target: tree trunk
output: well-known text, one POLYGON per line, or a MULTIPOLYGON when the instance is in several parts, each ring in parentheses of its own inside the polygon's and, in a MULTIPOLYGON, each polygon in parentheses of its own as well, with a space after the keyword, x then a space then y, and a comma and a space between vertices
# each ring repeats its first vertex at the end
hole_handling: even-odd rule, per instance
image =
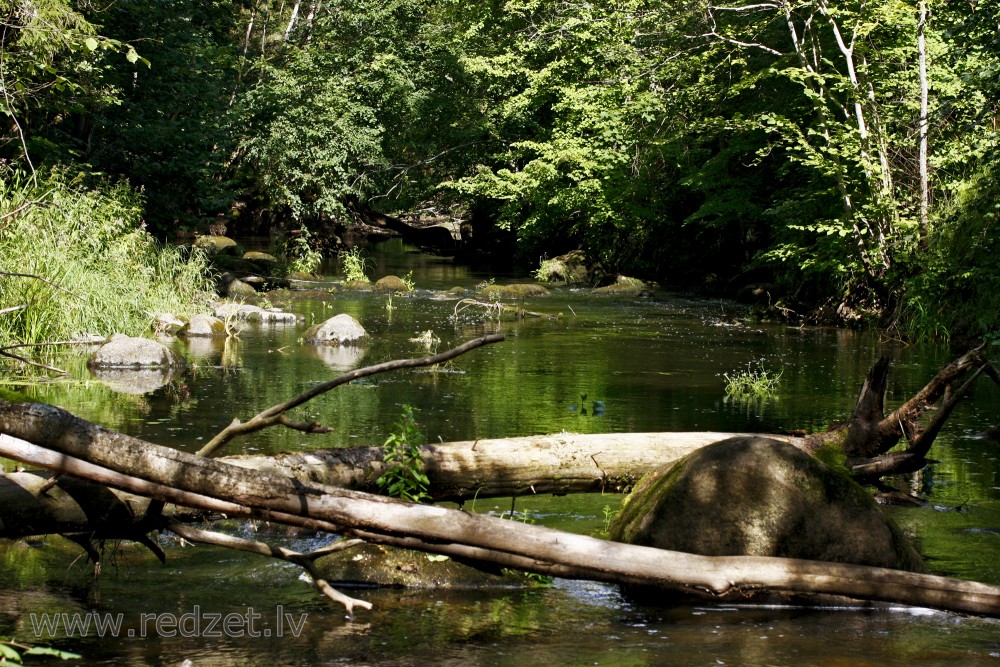
POLYGON ((983 372, 1000 385, 1000 375, 983 353, 981 346, 966 353, 943 368, 916 394, 888 415, 884 411, 884 402, 889 366, 888 358, 882 357, 869 372, 852 416, 846 424, 836 426, 825 433, 809 436, 808 452, 827 446, 840 447, 847 455, 848 463, 858 481, 871 481, 882 476, 918 470, 926 464, 926 456, 936 436, 973 381, 983 372), (921 425, 921 418, 941 400, 932 420, 926 425, 921 425), (904 437, 909 445, 905 451, 887 453, 904 437))
MULTIPOLYGON (((462 502, 470 499, 542 494, 597 493, 625 493, 641 476, 669 464, 705 445, 742 434, 704 433, 568 434, 434 444, 422 449, 432 500, 462 502)), ((148 528, 142 523, 149 499, 63 475, 52 481, 51 476, 25 472, 0 475, 0 539, 42 534, 92 531, 97 538, 129 538, 148 528)), ((376 481, 386 470, 382 447, 328 449, 271 456, 230 456, 218 460, 261 472, 347 489, 378 493, 376 481)), ((108 440, 112 449, 119 434, 95 427, 88 437, 96 441, 108 440)), ((0 449, 17 446, 6 432, 0 434, 0 449)), ((771 437, 802 446, 806 441, 802 438, 776 435, 771 437)), ((169 508, 168 516, 176 516, 177 508, 169 508)), ((0 404, 0 413, 5 413, 8 406, 0 404)))
POLYGON ((12 437, 5 439, 4 455, 142 493, 163 502, 179 502, 195 508, 241 516, 253 516, 349 534, 372 542, 396 545, 558 576, 654 586, 686 595, 721 600, 755 600, 771 594, 821 594, 941 608, 960 612, 1000 616, 1000 587, 886 569, 790 559, 750 557, 708 557, 611 542, 550 529, 453 510, 414 504, 256 471, 154 445, 124 435, 108 432, 49 405, 5 405, 0 416, 0 430, 12 437))
MULTIPOLYGON (((766 595, 834 595, 936 607, 957 611, 1000 616, 1000 587, 874 568, 773 558, 707 557, 618 544, 462 512, 401 502, 328 484, 369 488, 384 468, 380 449, 370 448, 289 455, 273 460, 239 456, 227 462, 160 447, 89 423, 51 405, 0 403, 0 454, 58 472, 55 480, 19 473, 0 477, 0 534, 14 536, 58 531, 81 543, 95 559, 99 557, 90 545, 93 538, 125 538, 139 541, 163 556, 145 533, 177 525, 160 513, 165 503, 236 517, 258 518, 476 561, 560 576, 656 586, 682 594, 729 600, 757 600, 766 595)), ((424 451, 436 498, 460 500, 472 496, 623 490, 642 474, 731 434, 683 434, 569 435, 431 445, 424 451)), ((784 439, 808 450, 831 445, 845 446, 856 476, 876 477, 922 465, 931 442, 969 385, 983 372, 1000 384, 1000 376, 977 348, 945 367, 915 397, 884 417, 884 389, 889 363, 881 359, 869 375, 849 424, 814 437, 784 439), (917 429, 916 420, 939 398, 943 403, 928 427, 917 429), (899 436, 906 436, 911 446, 903 452, 886 453, 899 436)), ((233 423, 222 436, 278 423, 301 430, 317 431, 319 424, 299 424, 284 418, 284 410, 308 400, 317 390, 263 412, 245 424, 233 423)), ((392 362, 351 373, 375 373, 381 368, 407 367, 435 362, 436 357, 392 362)), ((327 594, 351 609, 365 604, 330 590, 327 594)), ((493 340, 486 337, 442 354, 453 355, 493 340)), ((297 562, 319 557, 288 552, 282 557, 297 562)), ((324 384, 323 392, 351 378, 350 374, 324 384)), ((266 545, 243 544, 258 553, 270 550, 266 545)))

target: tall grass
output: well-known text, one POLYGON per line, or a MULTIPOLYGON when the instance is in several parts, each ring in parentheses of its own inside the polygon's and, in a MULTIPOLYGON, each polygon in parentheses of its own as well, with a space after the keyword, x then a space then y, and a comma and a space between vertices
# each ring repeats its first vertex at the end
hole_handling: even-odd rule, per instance
POLYGON ((140 195, 124 185, 108 185, 103 192, 85 189, 58 174, 50 176, 41 187, 34 187, 30 180, 8 172, 0 183, 0 271, 37 275, 43 279, 0 275, 0 309, 24 305, 19 311, 0 314, 0 345, 65 340, 83 332, 106 336, 116 332, 137 335, 148 333, 153 315, 166 310, 183 317, 205 309, 213 291, 207 261, 200 251, 163 246, 142 228, 140 195))

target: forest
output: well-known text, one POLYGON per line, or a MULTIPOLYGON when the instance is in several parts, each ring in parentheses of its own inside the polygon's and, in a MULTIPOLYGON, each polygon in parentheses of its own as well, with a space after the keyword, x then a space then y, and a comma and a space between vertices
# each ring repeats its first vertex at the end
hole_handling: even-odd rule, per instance
MULTIPOLYGON (((164 241, 224 227, 237 236, 309 228, 315 238, 385 215, 451 221, 466 231, 465 251, 480 259, 512 256, 530 271, 544 258, 579 249, 608 275, 626 274, 730 296, 746 285, 763 285, 772 312, 796 321, 879 326, 907 340, 993 340, 998 332, 1000 265, 993 239, 998 215, 1000 48, 996 0, 756 1, 719 2, 483 0, 179 0, 171 1, 4 0, 1 12, 0 237, 34 210, 36 226, 77 206, 115 235, 142 227, 164 241)), ((0 253, 6 269, 16 251, 6 245, 0 253)))

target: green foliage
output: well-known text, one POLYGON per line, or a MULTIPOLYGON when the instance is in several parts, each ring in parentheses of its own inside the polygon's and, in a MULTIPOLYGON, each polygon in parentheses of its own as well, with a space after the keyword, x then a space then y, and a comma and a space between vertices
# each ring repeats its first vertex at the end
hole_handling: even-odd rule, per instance
POLYGON ((1000 339, 1000 246, 996 241, 1000 225, 1000 184, 995 173, 985 173, 973 178, 963 187, 957 189, 934 232, 932 249, 920 257, 920 266, 913 269, 892 326, 903 336, 909 340, 945 343, 955 339, 963 344, 981 340, 994 342, 1000 339))
POLYGON ((65 660, 75 660, 80 659, 84 657, 78 654, 49 647, 39 646, 32 646, 6 639, 0 638, 0 663, 6 663, 23 664, 25 656, 42 656, 53 657, 65 660))
POLYGON ((79 333, 95 333, 106 336, 116 332, 137 335, 148 332, 152 317, 166 311, 182 316, 205 310, 212 295, 208 263, 200 251, 161 246, 140 226, 141 199, 135 191, 121 185, 105 184, 105 194, 83 189, 56 173, 36 189, 28 176, 20 174, 4 183, 0 192, 0 270, 36 275, 42 279, 0 275, 0 308, 25 307, 0 317, 0 343, 66 340, 79 333))
POLYGON ((736 371, 731 375, 728 373, 722 374, 726 381, 725 392, 727 396, 738 400, 743 399, 761 399, 773 396, 776 392, 780 383, 781 373, 772 373, 763 368, 759 361, 755 370, 750 364, 746 370, 736 371))
POLYGON ((5 10, 2 161, 18 172, 73 162, 74 170, 121 176, 145 195, 144 221, 161 236, 177 227, 203 227, 212 219, 268 225, 362 220, 371 210, 449 215, 474 224, 474 240, 496 254, 512 248, 493 241, 514 239, 521 259, 581 250, 604 271, 729 288, 746 269, 769 272, 789 307, 861 322, 893 314, 899 331, 928 338, 995 334, 993 252, 963 243, 994 225, 988 202, 1000 161, 996 100, 1000 97, 1000 41, 996 29, 996 2, 934 5, 924 32, 929 60, 930 216, 921 219, 917 138, 921 126, 917 50, 920 5, 914 2, 768 4, 742 0, 727 8, 636 0, 577 3, 372 0, 314 3, 137 0, 104 8, 63 0, 25 0, 5 10))
POLYGON ((430 499, 428 492, 429 481, 422 469, 423 464, 420 443, 422 437, 417 427, 412 406, 404 405, 400 420, 397 424, 397 431, 389 436, 383 445, 385 462, 393 464, 377 479, 377 485, 388 496, 419 503, 430 499))
POLYGON ((279 252, 286 261, 286 271, 310 274, 318 273, 323 257, 323 253, 311 244, 312 234, 305 225, 301 225, 298 233, 293 236, 282 235, 279 239, 277 244, 279 252))
POLYGON ((151 230, 164 235, 178 228, 204 230, 210 220, 229 215, 236 196, 234 176, 228 166, 235 150, 234 123, 230 107, 239 85, 235 41, 239 29, 234 5, 220 0, 175 0, 165 3, 154 0, 134 0, 112 4, 98 15, 106 34, 123 42, 139 44, 145 62, 117 62, 109 64, 103 79, 119 92, 119 104, 102 106, 91 114, 82 132, 73 127, 63 127, 64 133, 75 138, 86 159, 99 171, 127 179, 134 187, 142 189, 147 204, 144 217, 151 230))
POLYGON ((368 266, 369 259, 365 257, 362 250, 357 246, 348 250, 341 251, 338 255, 341 263, 341 269, 344 274, 346 281, 371 282, 366 274, 366 270, 368 266))

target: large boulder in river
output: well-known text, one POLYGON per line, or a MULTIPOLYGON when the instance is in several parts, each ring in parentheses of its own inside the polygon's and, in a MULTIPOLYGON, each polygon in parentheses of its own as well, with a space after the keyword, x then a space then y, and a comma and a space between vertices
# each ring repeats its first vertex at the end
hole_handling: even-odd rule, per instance
POLYGON ((628 499, 611 528, 612 540, 704 555, 734 555, 767 556, 820 560, 912 570, 921 570, 921 558, 897 526, 881 513, 870 494, 849 478, 790 444, 766 438, 745 436, 732 438, 701 448, 667 468, 644 477, 628 499))
POLYGON ((319 324, 313 326, 308 329, 304 336, 305 342, 312 344, 322 344, 345 345, 358 344, 367 338, 367 332, 357 320, 348 314, 339 314, 319 324))
POLYGON ((153 368, 182 368, 186 365, 184 359, 159 342, 150 339, 130 337, 123 334, 115 334, 88 359, 88 367, 92 369, 130 369, 153 368))
POLYGON ((561 283, 571 285, 585 284, 589 282, 591 271, 588 265, 585 254, 582 250, 574 250, 561 256, 542 260, 539 267, 534 274, 538 281, 548 283, 561 283))

